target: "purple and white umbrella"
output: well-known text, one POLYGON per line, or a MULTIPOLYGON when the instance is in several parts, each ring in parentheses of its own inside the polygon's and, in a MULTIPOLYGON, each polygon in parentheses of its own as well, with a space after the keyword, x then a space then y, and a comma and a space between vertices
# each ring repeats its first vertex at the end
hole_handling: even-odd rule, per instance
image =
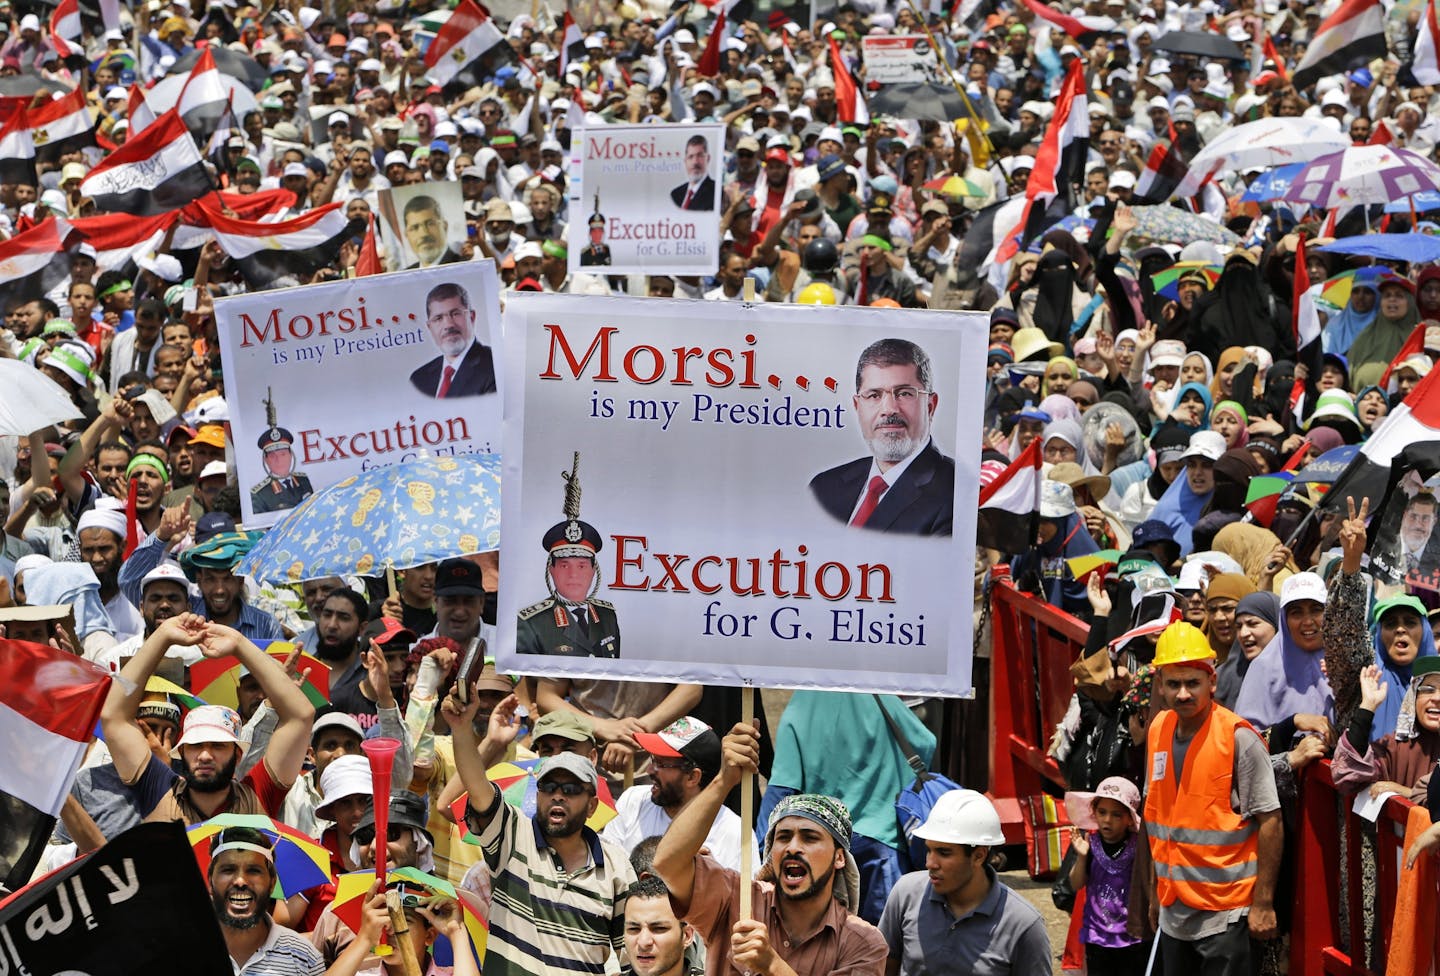
POLYGON ((1377 203, 1388 203, 1425 191, 1440 190, 1440 167, 1415 151, 1383 145, 1362 145, 1320 157, 1305 165, 1281 199, 1306 204, 1318 210, 1377 203))

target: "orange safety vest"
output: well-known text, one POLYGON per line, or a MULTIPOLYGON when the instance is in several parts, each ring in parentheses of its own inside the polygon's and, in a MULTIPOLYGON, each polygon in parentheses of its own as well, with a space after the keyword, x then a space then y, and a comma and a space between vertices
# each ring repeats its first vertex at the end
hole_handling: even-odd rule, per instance
POLYGON ((1164 710, 1149 727, 1147 747, 1148 794, 1143 812, 1157 879, 1157 896, 1163 906, 1178 900, 1190 908, 1207 911, 1224 911, 1251 906, 1258 867, 1258 825, 1234 812, 1231 801, 1236 730, 1250 725, 1228 709, 1213 703, 1209 716, 1189 744, 1180 781, 1177 785, 1172 766, 1174 733, 1178 719, 1174 711, 1164 710))

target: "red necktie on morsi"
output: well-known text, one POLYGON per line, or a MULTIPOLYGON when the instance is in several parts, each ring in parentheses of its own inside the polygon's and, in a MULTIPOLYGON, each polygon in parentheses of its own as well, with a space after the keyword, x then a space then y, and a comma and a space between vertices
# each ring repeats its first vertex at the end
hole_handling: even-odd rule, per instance
POLYGON ((876 475, 870 480, 864 500, 849 524, 855 527, 864 526, 877 506, 880 499, 888 486, 883 477, 876 475))
POLYGON ((445 398, 447 394, 455 374, 455 367, 446 364, 443 371, 442 380, 436 395, 439 398, 445 398))

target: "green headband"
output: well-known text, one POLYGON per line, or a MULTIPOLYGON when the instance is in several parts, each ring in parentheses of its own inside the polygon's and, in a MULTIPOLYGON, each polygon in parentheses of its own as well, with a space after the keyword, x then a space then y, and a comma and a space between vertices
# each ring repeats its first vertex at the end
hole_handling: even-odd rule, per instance
POLYGON ((128 278, 114 284, 100 293, 100 298, 105 298, 122 291, 133 289, 133 284, 128 278))
POLYGON ((47 345, 42 338, 37 337, 29 340, 21 347, 17 354, 17 359, 24 361, 30 360, 35 354, 47 345))
POLYGON ((132 478, 137 470, 142 467, 149 467, 159 474, 167 484, 170 480, 170 473, 167 466, 160 458, 148 453, 141 453, 134 456, 127 466, 126 471, 126 477, 127 481, 132 478))
POLYGON ((1248 424, 1248 414, 1241 404, 1232 400, 1223 400, 1215 405, 1211 412, 1211 418, 1223 409, 1227 409, 1237 415, 1240 419, 1242 423, 1248 424))
POLYGON ((490 144, 492 147, 499 146, 514 145, 517 141, 515 135, 501 135, 492 139, 490 144))
POLYGON ((72 323, 63 319, 51 319, 46 323, 42 332, 42 336, 47 336, 57 334, 67 334, 73 336, 76 334, 76 330, 72 323))
POLYGON ((861 237, 858 242, 860 246, 866 246, 875 247, 890 253, 893 249, 893 245, 879 236, 868 234, 861 237))
POLYGON ((552 241, 546 241, 541 244, 541 248, 544 253, 549 256, 561 260, 568 260, 568 251, 564 246, 552 241))
POLYGON ((57 368, 65 368, 76 373, 86 381, 94 380, 94 375, 91 369, 79 356, 67 349, 62 344, 51 351, 46 361, 55 361, 57 368))

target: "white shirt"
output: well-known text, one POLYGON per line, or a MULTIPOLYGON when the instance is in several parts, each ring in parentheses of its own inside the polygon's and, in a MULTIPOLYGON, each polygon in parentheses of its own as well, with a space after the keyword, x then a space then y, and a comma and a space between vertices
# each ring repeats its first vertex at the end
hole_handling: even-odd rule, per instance
POLYGON ((114 627, 114 636, 121 642, 144 634, 144 620, 139 612, 122 593, 117 592, 117 595, 104 605, 114 627))
MULTIPOLYGON (((628 853, 647 838, 663 835, 673 820, 670 815, 650 799, 651 786, 633 786, 621 794, 616 804, 617 816, 601 832, 602 837, 619 845, 628 853)), ((735 871, 740 871, 741 848, 740 843, 741 824, 739 816, 723 805, 718 812, 704 843, 711 856, 722 866, 735 871)), ((759 864, 758 848, 752 834, 752 864, 759 864)))

